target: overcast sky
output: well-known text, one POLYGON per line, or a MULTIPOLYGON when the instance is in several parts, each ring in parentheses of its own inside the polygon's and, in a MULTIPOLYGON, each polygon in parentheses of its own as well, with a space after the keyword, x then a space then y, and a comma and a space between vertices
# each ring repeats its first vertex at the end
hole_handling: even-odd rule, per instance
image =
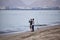
POLYGON ((27 7, 30 6, 28 7, 32 6, 30 7, 34 6, 32 7, 37 6, 41 7, 50 6, 59 6, 60 8, 60 0, 0 0, 0 7, 3 7, 1 6, 6 7, 6 6, 13 7, 17 7, 15 6, 19 7, 24 6, 22 7, 27 7))

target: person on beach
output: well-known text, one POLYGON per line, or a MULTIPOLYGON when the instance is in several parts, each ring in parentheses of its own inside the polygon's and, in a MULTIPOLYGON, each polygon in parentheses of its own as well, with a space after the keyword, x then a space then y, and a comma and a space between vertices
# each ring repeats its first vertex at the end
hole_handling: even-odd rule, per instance
POLYGON ((29 20, 30 25, 30 29, 33 33, 34 29, 34 18, 29 20))
POLYGON ((34 31, 34 17, 32 20, 32 31, 34 31))

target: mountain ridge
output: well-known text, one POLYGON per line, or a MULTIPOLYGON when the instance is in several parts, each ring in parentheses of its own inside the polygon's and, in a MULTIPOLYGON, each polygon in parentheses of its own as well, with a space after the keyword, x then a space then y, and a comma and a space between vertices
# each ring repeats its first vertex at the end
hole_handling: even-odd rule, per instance
POLYGON ((54 0, 37 0, 33 2, 33 3, 29 5, 28 1, 27 0, 24 2, 25 1, 19 0, 0 0, 0 8, 3 7, 13 7, 11 8, 16 7, 25 7, 23 8, 29 7, 27 8, 34 7, 56 7, 54 6, 59 7, 60 7, 60 1, 58 0, 52 1, 54 0), (24 3, 27 2, 28 5, 27 5, 24 3))

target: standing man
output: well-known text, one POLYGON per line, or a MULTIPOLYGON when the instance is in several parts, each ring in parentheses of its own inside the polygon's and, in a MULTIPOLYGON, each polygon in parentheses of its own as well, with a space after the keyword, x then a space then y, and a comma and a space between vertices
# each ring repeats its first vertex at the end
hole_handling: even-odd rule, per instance
POLYGON ((32 20, 32 32, 34 32, 34 17, 32 20))
POLYGON ((33 33, 34 29, 34 18, 29 20, 30 25, 30 29, 33 33))

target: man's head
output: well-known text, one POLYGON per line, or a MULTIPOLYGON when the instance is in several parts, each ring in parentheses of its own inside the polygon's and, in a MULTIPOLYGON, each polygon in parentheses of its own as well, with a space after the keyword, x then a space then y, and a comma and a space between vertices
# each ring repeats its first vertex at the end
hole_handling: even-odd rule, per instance
POLYGON ((34 20, 34 19, 35 18, 31 19, 34 20))

